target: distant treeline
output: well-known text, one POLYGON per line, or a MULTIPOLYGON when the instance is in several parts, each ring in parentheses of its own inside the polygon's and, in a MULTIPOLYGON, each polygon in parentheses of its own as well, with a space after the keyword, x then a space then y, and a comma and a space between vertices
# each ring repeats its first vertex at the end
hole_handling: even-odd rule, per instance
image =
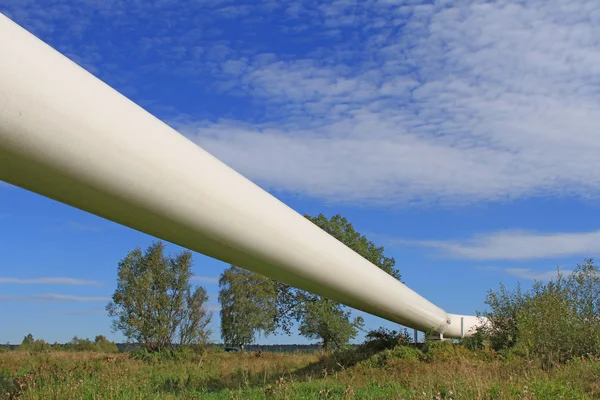
MULTIPOLYGON (((266 352, 289 353, 298 352, 315 352, 320 350, 322 348, 317 344, 274 344, 272 345, 248 345, 244 347, 245 351, 255 352, 259 351, 266 352)), ((142 345, 135 343, 116 343, 119 352, 129 352, 137 349, 142 345)), ((0 351, 14 350, 18 350, 21 345, 13 344, 0 344, 0 351)), ((52 345, 53 349, 66 350, 71 350, 72 344, 66 343, 64 344, 56 344, 52 345)), ((225 344, 209 344, 206 348, 221 349, 225 349, 225 344)))

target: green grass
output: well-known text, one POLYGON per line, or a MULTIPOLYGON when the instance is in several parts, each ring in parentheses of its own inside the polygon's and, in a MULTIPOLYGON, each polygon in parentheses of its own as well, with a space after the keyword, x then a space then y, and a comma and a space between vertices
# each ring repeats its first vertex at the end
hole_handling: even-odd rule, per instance
POLYGON ((583 399, 600 398, 600 360, 574 360, 560 367, 546 370, 521 358, 500 358, 489 353, 469 351, 459 346, 435 346, 424 353, 414 348, 400 347, 369 356, 353 350, 333 355, 298 353, 264 353, 258 358, 252 353, 236 354, 211 351, 202 356, 189 356, 184 359, 148 362, 136 360, 126 354, 69 353, 65 352, 33 353, 16 351, 0 353, 0 398, 15 399, 287 399, 583 399))

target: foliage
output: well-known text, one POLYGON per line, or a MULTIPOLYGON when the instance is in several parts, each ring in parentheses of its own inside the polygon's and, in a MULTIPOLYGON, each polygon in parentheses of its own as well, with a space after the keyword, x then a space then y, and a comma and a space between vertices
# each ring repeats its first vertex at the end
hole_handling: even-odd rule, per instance
POLYGON ((303 308, 304 315, 300 323, 299 330, 300 334, 310 339, 321 339, 323 348, 327 350, 338 350, 344 347, 351 339, 355 338, 358 332, 364 325, 364 321, 362 317, 351 318, 351 311, 344 308, 341 304, 322 298, 317 301, 311 301, 306 303, 303 308))
POLYGON ((474 353, 470 351, 460 344, 454 343, 451 341, 429 341, 423 346, 424 360, 430 362, 434 360, 440 361, 444 361, 460 359, 469 359, 473 358, 474 353))
POLYGON ((240 347, 252 343, 259 332, 267 335, 275 330, 275 325, 277 290, 276 284, 270 279, 235 266, 232 266, 223 272, 219 281, 220 288, 219 299, 221 306, 221 335, 226 344, 240 347))
POLYGON ((31 333, 30 333, 23 338, 21 345, 17 348, 21 351, 36 352, 46 352, 51 350, 51 346, 42 339, 35 339, 31 333))
POLYGON ((322 214, 314 217, 305 214, 305 217, 326 232, 375 265, 401 282, 401 275, 398 269, 395 268, 395 262, 394 258, 386 257, 384 253, 385 251, 384 246, 377 246, 365 236, 356 231, 351 223, 344 217, 338 214, 333 216, 329 219, 322 214))
MULTIPOLYGON (((363 325, 362 317, 353 318, 348 308, 341 304, 239 268, 232 265, 221 277, 219 300, 221 304, 221 330, 224 341, 228 344, 239 346, 251 343, 257 333, 270 334, 280 330, 289 334, 296 323, 301 334, 310 339, 318 339, 326 349, 340 349, 356 336, 363 325)), ((400 280, 400 273, 395 267, 395 259, 384 256, 384 248, 377 246, 355 230, 351 223, 344 217, 336 215, 329 219, 322 214, 315 217, 304 216, 325 231, 389 274, 400 280)))
POLYGON ((590 354, 600 355, 600 271, 591 259, 586 259, 583 265, 579 265, 566 277, 558 270, 556 278, 546 283, 536 281, 531 290, 525 293, 518 289, 509 293, 502 285, 499 292, 490 292, 486 302, 490 305, 492 310, 484 315, 492 322, 491 327, 479 331, 490 340, 491 348, 498 349, 516 348, 531 358, 540 359, 544 365, 563 363, 573 358, 590 354))
POLYGON ((525 299, 519 283, 514 291, 510 291, 501 283, 498 291, 489 290, 485 303, 490 307, 490 311, 481 314, 490 321, 491 326, 479 328, 476 332, 489 338, 491 347, 497 350, 511 348, 517 343, 518 333, 517 317, 519 312, 522 309, 525 299))
MULTIPOLYGON (((141 362, 121 354, 112 355, 84 352, 73 353, 55 352, 45 354, 10 352, 0 354, 0 398, 27 400, 38 399, 84 399, 101 398, 124 399, 186 399, 199 398, 208 400, 225 399, 392 399, 521 399, 542 400, 565 399, 581 400, 597 398, 600 391, 600 360, 586 359, 575 359, 551 370, 546 370, 518 359, 507 361, 490 358, 484 361, 482 357, 466 358, 459 353, 457 357, 444 360, 437 358, 427 360, 425 354, 411 346, 397 346, 356 363, 344 363, 340 356, 357 359, 361 357, 359 348, 325 355, 318 353, 267 353, 258 358, 250 353, 229 353, 210 351, 200 360, 188 357, 177 351, 172 358, 167 357, 151 362, 141 362)), ((149 357, 163 357, 156 353, 148 353, 149 357)))
POLYGON ((412 341, 412 337, 406 328, 401 332, 381 327, 375 330, 371 330, 366 333, 364 343, 360 346, 373 352, 376 352, 393 348, 397 346, 404 346, 410 344, 412 341))
POLYGON ((398 362, 403 362, 410 361, 417 362, 426 358, 422 351, 415 347, 404 345, 399 345, 394 347, 387 349, 377 353, 368 359, 361 363, 363 366, 367 366, 373 368, 384 368, 390 366, 392 366, 398 362))
POLYGON ((103 353, 116 353, 118 352, 118 348, 115 342, 110 341, 103 335, 97 335, 94 340, 95 350, 96 351, 103 353))
POLYGON ((44 339, 39 339, 35 340, 31 343, 22 344, 18 349, 23 351, 36 352, 46 352, 52 350, 51 345, 43 340, 44 339))
POLYGON ((67 351, 87 352, 110 353, 117 353, 118 351, 117 345, 113 342, 108 340, 105 336, 101 335, 97 335, 93 342, 89 339, 85 338, 79 338, 76 336, 69 342, 62 346, 62 350, 67 351))
POLYGON ((559 273, 556 279, 546 284, 539 282, 535 283, 530 293, 526 294, 526 301, 518 317, 519 339, 524 348, 532 355, 542 359, 544 364, 561 363, 578 356, 590 354, 600 355, 600 274, 592 260, 587 260, 584 264, 579 266, 566 278, 559 273))
POLYGON ((477 329, 472 336, 463 338, 459 342, 464 345, 466 349, 473 350, 482 350, 488 348, 488 337, 484 329, 477 329))
POLYGON ((25 336, 21 344, 24 345, 29 345, 33 344, 35 340, 32 334, 30 332, 29 334, 25 336))
POLYGON ((138 248, 130 252, 119 262, 117 287, 107 308, 109 316, 113 317, 113 330, 122 332, 129 340, 143 344, 149 352, 160 351, 167 347, 172 347, 178 338, 182 345, 207 337, 206 327, 211 316, 203 307, 207 298, 205 290, 200 287, 192 288, 190 283, 192 262, 192 252, 185 251, 173 257, 164 255, 164 244, 155 241, 144 253, 138 248))
POLYGON ((204 287, 198 286, 193 292, 189 286, 185 291, 185 306, 181 316, 179 334, 179 345, 204 345, 208 343, 211 332, 208 326, 212 318, 211 313, 206 309, 205 305, 208 301, 208 295, 204 287))
MULTIPOLYGON (((300 333, 310 339, 320 339, 325 349, 340 349, 358 334, 364 323, 363 319, 359 317, 352 319, 348 308, 341 304, 280 283, 278 289, 277 314, 277 323, 279 328, 288 333, 294 322, 298 323, 300 333)), ((352 224, 344 217, 336 215, 328 219, 322 213, 315 217, 304 215, 307 219, 363 257, 397 279, 401 279, 400 273, 395 267, 395 259, 384 256, 384 248, 377 246, 355 230, 352 224)))

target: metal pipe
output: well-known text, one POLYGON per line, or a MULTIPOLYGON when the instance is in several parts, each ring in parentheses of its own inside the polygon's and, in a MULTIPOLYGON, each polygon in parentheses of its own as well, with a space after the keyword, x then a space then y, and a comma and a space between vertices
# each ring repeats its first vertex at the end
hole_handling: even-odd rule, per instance
POLYGON ((449 314, 375 266, 274 197, 196 145, 3 15, 0 16, 0 179, 17 186, 143 232, 314 293, 388 320, 425 331, 435 330, 449 337, 461 336, 460 316, 449 314))

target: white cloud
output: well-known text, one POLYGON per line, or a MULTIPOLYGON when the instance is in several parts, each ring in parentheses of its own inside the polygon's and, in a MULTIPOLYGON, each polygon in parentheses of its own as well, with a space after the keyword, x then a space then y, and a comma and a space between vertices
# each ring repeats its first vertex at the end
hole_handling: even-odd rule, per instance
MULTIPOLYGON (((244 67, 237 65, 235 79, 239 87, 267 106, 272 119, 260 124, 242 124, 228 120, 214 123, 188 121, 179 125, 200 145, 266 187, 338 201, 382 203, 467 203, 477 201, 503 201, 540 195, 594 197, 600 194, 599 168, 600 131, 600 91, 594 89, 600 81, 600 25, 589 20, 590 10, 597 2, 581 1, 574 4, 557 0, 505 3, 469 2, 458 8, 414 6, 408 10, 374 4, 360 6, 358 10, 381 16, 384 12, 402 18, 409 16, 405 27, 395 35, 386 30, 393 22, 384 22, 382 28, 352 49, 341 47, 318 57, 284 61, 277 59, 265 64, 249 59, 244 67), (368 54, 377 62, 361 60, 361 54, 368 54)), ((325 11, 325 20, 333 22, 345 8, 338 4, 336 11, 325 11)), ((355 16, 354 21, 371 24, 378 19, 355 16)), ((348 11, 357 4, 350 1, 348 11)))
POLYGON ((109 297, 96 297, 64 295, 60 294, 51 294, 29 295, 0 295, 0 301, 13 301, 40 302, 44 303, 55 302, 74 302, 78 303, 83 302, 107 302, 111 300, 109 297))
POLYGON ((55 38, 56 43, 76 43, 66 49, 83 64, 93 66, 119 89, 130 88, 137 75, 159 72, 186 76, 190 83, 211 82, 210 94, 242 98, 252 117, 238 120, 220 120, 213 115, 174 117, 171 121, 203 147, 266 188, 302 194, 331 201, 393 205, 422 204, 454 205, 483 201, 507 201, 537 196, 572 196, 595 199, 600 193, 600 135, 600 13, 597 0, 544 0, 489 2, 465 1, 455 5, 442 1, 429 5, 390 1, 268 1, 253 9, 230 0, 216 4, 199 0, 174 9, 167 1, 155 2, 86 1, 76 7, 59 0, 51 7, 41 7, 38 1, 9 0, 5 7, 11 15, 38 33, 55 38), (265 24, 290 36, 285 50, 261 41, 258 34, 234 39, 207 22, 225 17, 265 24), (118 47, 105 36, 97 48, 83 41, 85 30, 103 32, 91 24, 98 15, 106 19, 106 30, 133 27, 142 20, 155 35, 137 38, 132 28, 118 47), (189 21, 190 15, 202 16, 207 23, 204 30, 189 21), (159 14, 175 22, 169 26, 147 17, 159 14), (132 71, 130 59, 146 65, 132 71), (104 60, 125 53, 129 59, 104 60))
POLYGON ((0 277, 0 284, 34 284, 57 285, 65 285, 88 286, 100 286, 103 284, 101 282, 92 280, 87 280, 75 278, 55 277, 29 278, 0 277))
POLYGON ((210 284, 218 284, 219 280, 219 277, 201 276, 200 276, 196 275, 198 276, 193 276, 191 279, 198 282, 210 284))
MULTIPOLYGON (((534 271, 530 269, 522 268, 506 268, 505 272, 513 276, 524 279, 532 280, 547 281, 552 279, 556 279, 558 275, 556 271, 543 271, 545 272, 538 271, 534 271)), ((570 270, 561 271, 562 276, 568 276, 571 272, 570 270)))
MULTIPOLYGON (((556 269, 549 271, 536 271, 529 268, 512 268, 490 267, 480 267, 479 269, 494 271, 498 271, 518 278, 528 280, 547 281, 558 278, 558 272, 556 269)), ((565 270, 561 269, 560 271, 561 275, 565 277, 571 274, 573 270, 565 270)))
POLYGON ((397 244, 409 244, 429 247, 439 250, 442 255, 453 258, 475 260, 526 260, 575 256, 592 257, 600 253, 600 231, 577 233, 535 233, 520 231, 504 231, 483 235, 479 235, 465 241, 396 241, 397 244))

